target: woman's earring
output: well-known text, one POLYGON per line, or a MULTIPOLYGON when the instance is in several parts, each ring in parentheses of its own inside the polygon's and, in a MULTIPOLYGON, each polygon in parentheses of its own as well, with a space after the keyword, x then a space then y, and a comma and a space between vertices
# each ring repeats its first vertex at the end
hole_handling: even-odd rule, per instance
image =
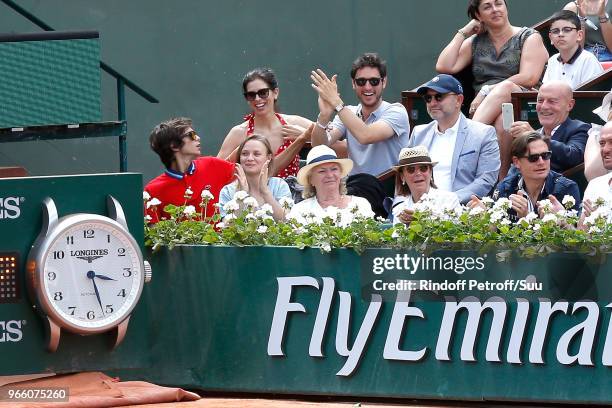
POLYGON ((402 180, 402 185, 405 186, 406 184, 405 180, 402 180))

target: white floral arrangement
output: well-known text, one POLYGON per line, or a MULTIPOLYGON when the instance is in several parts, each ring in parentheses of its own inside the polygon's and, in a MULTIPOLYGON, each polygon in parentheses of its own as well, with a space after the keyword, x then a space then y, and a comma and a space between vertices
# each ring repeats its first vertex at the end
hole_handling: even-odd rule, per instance
MULTIPOLYGON (((194 205, 170 206, 163 208, 171 216, 154 224, 145 216, 145 232, 146 244, 156 250, 163 246, 173 247, 180 244, 225 245, 243 246, 250 245, 294 246, 300 248, 312 247, 328 252, 335 248, 352 248, 359 252, 368 247, 402 248, 423 251, 445 248, 488 250, 498 250, 498 258, 503 260, 510 250, 518 250, 522 256, 531 257, 545 255, 553 251, 610 252, 612 248, 612 205, 601 200, 595 202, 595 210, 584 222, 586 229, 577 229, 578 214, 573 208, 575 204, 573 197, 567 195, 562 201, 563 209, 555 208, 549 200, 542 200, 537 204, 542 216, 530 213, 513 223, 509 216, 511 201, 505 197, 495 201, 489 198, 482 198, 484 206, 471 208, 461 206, 451 210, 443 210, 435 206, 434 201, 425 195, 416 206, 413 220, 409 225, 401 224, 392 227, 386 220, 360 216, 356 209, 348 212, 329 207, 324 216, 312 214, 304 216, 301 223, 292 218, 277 223, 272 216, 272 207, 267 204, 259 206, 256 199, 239 190, 223 207, 226 216, 204 214, 209 201, 215 199, 209 191, 204 191, 199 211, 194 205)), ((145 192, 143 196, 145 209, 154 212, 161 203, 145 192)), ((278 201, 287 216, 294 204, 292 200, 284 198, 278 201)), ((187 201, 194 193, 189 190, 184 193, 187 201)))

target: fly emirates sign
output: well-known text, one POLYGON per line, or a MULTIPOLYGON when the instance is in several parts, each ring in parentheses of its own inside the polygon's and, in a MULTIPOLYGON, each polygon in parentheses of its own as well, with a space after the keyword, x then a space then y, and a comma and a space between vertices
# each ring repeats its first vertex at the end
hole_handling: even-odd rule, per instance
MULTIPOLYGON (((386 331, 386 338, 382 355, 382 359, 410 362, 418 362, 430 357, 440 361, 449 361, 458 357, 461 361, 472 362, 476 361, 474 350, 480 339, 487 340, 484 358, 487 362, 500 363, 544 365, 548 349, 553 348, 557 364, 591 366, 597 365, 612 366, 612 326, 600 327, 604 321, 610 321, 609 316, 612 302, 604 306, 592 301, 552 301, 544 298, 530 302, 522 298, 505 299, 495 296, 481 301, 471 295, 462 299, 446 298, 440 316, 425 315, 424 310, 410 302, 411 290, 399 291, 395 302, 383 302, 381 295, 373 294, 364 315, 357 316, 351 306, 354 295, 338 289, 333 278, 325 277, 318 279, 308 276, 278 277, 278 290, 266 352, 271 356, 284 356, 283 345, 289 320, 301 313, 316 314, 307 350, 309 357, 322 358, 331 351, 323 349, 324 338, 332 320, 332 313, 338 313, 335 331, 335 352, 346 358, 336 375, 349 376, 358 368, 374 328, 386 331), (409 321, 419 319, 436 322, 437 340, 435 344, 417 344, 412 342, 409 321), (319 303, 316 310, 307 310, 304 304, 290 300, 297 298, 297 292, 306 290, 312 292, 318 293, 319 303), (557 319, 566 319, 573 323, 556 340, 551 342, 549 329, 557 319), (394 308, 388 325, 376 324, 381 316, 381 310, 387 307, 394 308), (459 356, 450 356, 452 339, 462 340, 459 356), (488 332, 481 327, 481 319, 484 313, 492 313, 491 324, 488 332), (467 323, 461 331, 456 321, 462 312, 467 312, 467 323), (357 334, 353 342, 349 344, 350 323, 355 324, 357 334), (595 356, 596 344, 604 343, 602 354, 595 356), (331 308, 335 294, 339 299, 337 308, 331 308), (507 349, 500 351, 506 343, 507 349)), ((305 353, 307 340, 304 340, 305 353)))

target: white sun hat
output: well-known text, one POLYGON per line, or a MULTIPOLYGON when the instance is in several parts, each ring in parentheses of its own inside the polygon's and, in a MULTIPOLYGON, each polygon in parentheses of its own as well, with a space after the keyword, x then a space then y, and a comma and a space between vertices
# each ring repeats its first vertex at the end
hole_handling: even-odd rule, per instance
POLYGON ((297 179, 300 184, 304 186, 308 185, 308 177, 312 169, 317 166, 326 163, 330 163, 332 162, 337 163, 341 166, 342 173, 341 177, 346 177, 353 167, 353 161, 349 159, 339 159, 333 149, 325 145, 319 145, 312 148, 308 153, 305 166, 300 169, 297 175, 297 179))

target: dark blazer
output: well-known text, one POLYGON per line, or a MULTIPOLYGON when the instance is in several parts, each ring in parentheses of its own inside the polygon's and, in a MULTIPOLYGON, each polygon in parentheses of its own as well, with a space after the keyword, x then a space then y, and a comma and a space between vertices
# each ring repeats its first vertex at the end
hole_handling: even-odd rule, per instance
POLYGON ((588 136, 588 132, 591 127, 590 124, 577 120, 573 120, 568 117, 559 127, 551 139, 551 149, 552 153, 551 164, 551 170, 558 172, 562 172, 584 162, 584 152, 588 136))

